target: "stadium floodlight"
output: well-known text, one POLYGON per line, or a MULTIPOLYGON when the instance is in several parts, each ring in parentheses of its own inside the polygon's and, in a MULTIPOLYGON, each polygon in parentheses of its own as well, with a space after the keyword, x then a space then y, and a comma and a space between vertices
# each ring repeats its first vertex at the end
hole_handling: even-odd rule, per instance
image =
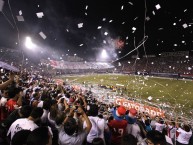
POLYGON ((103 48, 101 55, 103 59, 104 59, 108 58, 107 51, 104 49, 103 48))
POLYGON ((26 37, 26 39, 25 44, 26 48, 31 49, 35 48, 36 45, 33 43, 31 38, 30 37, 26 37))

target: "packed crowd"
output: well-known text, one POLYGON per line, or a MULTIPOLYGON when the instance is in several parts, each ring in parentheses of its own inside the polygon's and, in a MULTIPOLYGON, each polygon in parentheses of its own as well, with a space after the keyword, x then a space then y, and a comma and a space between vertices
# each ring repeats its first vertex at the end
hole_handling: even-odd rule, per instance
POLYGON ((189 74, 193 74, 192 63, 193 63, 193 59, 190 55, 187 59, 184 55, 184 57, 161 57, 143 58, 137 59, 133 58, 129 60, 125 61, 121 61, 121 62, 116 64, 117 68, 122 71, 134 72, 139 71, 143 72, 144 71, 148 72, 167 73, 172 73, 189 74))
POLYGON ((16 75, 12 73, 8 75, 2 74, 0 75, 4 76, 0 85, 1 95, 0 106, 0 144, 5 145, 85 145, 163 145, 169 144, 169 139, 171 144, 183 145, 192 144, 192 127, 184 121, 180 117, 176 119, 172 118, 161 118, 158 116, 151 116, 145 112, 139 112, 135 109, 131 107, 128 111, 124 106, 119 106, 115 104, 105 104, 105 102, 97 101, 94 94, 89 90, 84 89, 68 84, 56 84, 53 79, 47 77, 39 78, 37 73, 32 75, 27 72, 16 75))

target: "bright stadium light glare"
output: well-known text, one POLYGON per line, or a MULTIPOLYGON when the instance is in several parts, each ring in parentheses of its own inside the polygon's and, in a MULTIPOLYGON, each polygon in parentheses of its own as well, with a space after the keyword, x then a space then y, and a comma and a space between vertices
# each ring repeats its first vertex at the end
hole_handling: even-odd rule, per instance
POLYGON ((32 41, 30 37, 26 37, 26 39, 25 44, 26 48, 31 49, 35 48, 35 45, 32 41))
POLYGON ((104 59, 108 58, 108 57, 107 53, 105 49, 103 49, 101 55, 103 59, 104 57, 104 59))

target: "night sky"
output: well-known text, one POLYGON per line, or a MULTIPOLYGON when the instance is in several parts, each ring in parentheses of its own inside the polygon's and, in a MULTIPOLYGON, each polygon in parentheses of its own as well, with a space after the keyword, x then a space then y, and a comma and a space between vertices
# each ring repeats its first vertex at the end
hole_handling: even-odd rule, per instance
POLYGON ((148 38, 137 50, 142 56, 145 52, 148 54, 157 54, 166 51, 176 51, 193 50, 193 38, 192 34, 193 28, 193 6, 190 0, 119 0, 5 0, 3 11, 0 15, 0 47, 7 47, 13 49, 24 49, 23 44, 26 36, 30 36, 37 45, 45 50, 62 50, 62 53, 71 55, 76 54, 81 57, 91 57, 98 53, 103 49, 107 49, 110 54, 115 57, 120 57, 130 52, 142 41, 145 36, 148 38), (115 45, 118 40, 124 42, 124 46, 120 48, 115 45), (24 21, 18 21, 19 11, 23 13, 20 15, 24 17, 24 21), (44 16, 42 18, 38 18, 36 13, 43 12, 44 16), (44 39, 38 34, 41 32, 45 33, 46 39, 44 39), (83 27, 78 28, 78 24, 83 23, 83 27))

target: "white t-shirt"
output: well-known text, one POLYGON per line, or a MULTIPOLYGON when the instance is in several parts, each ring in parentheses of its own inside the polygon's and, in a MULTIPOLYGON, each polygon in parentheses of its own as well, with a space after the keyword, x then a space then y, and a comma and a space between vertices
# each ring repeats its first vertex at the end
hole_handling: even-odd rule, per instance
POLYGON ((156 128, 154 129, 162 133, 163 129, 165 128, 165 124, 161 124, 156 122, 155 124, 156 128))
POLYGON ((20 118, 22 119, 18 119, 14 122, 12 124, 9 129, 7 133, 7 135, 8 137, 11 132, 11 140, 15 134, 16 133, 21 130, 28 130, 32 131, 37 128, 39 127, 33 122, 35 121, 30 120, 27 118, 20 118))
POLYGON ((140 134, 141 134, 141 131, 139 125, 136 123, 132 124, 128 124, 127 127, 128 134, 131 134, 136 138, 140 140, 142 139, 140 138, 142 138, 140 134))
POLYGON ((184 130, 180 128, 177 130, 179 133, 179 134, 177 138, 177 141, 182 144, 189 144, 189 141, 192 135, 192 131, 191 130, 188 132, 187 132, 184 130))
POLYGON ((41 101, 40 101, 37 106, 37 107, 41 107, 42 108, 43 107, 43 103, 45 102, 41 101))
POLYGON ((47 110, 43 109, 43 113, 41 117, 41 118, 42 123, 47 123, 48 119, 48 116, 49 110, 47 110))
POLYGON ((176 132, 177 128, 170 125, 168 125, 169 130, 168 135, 170 138, 174 139, 175 137, 176 132))
MULTIPOLYGON (((93 139, 97 137, 99 137, 103 139, 104 141, 104 130, 108 128, 107 124, 105 120, 98 117, 94 117, 90 116, 88 118, 90 119, 92 126, 92 127, 87 137, 87 142, 92 143, 93 139)), ((83 128, 87 127, 86 126, 86 122, 84 122, 84 124, 83 128)))
POLYGON ((59 132, 59 145, 82 145, 82 144, 86 137, 88 133, 87 134, 86 130, 82 131, 83 132, 78 132, 78 133, 77 135, 73 135, 71 136, 67 135, 63 129, 59 132))
POLYGON ((4 97, 3 96, 0 100, 0 106, 5 106, 6 103, 8 99, 4 97))

